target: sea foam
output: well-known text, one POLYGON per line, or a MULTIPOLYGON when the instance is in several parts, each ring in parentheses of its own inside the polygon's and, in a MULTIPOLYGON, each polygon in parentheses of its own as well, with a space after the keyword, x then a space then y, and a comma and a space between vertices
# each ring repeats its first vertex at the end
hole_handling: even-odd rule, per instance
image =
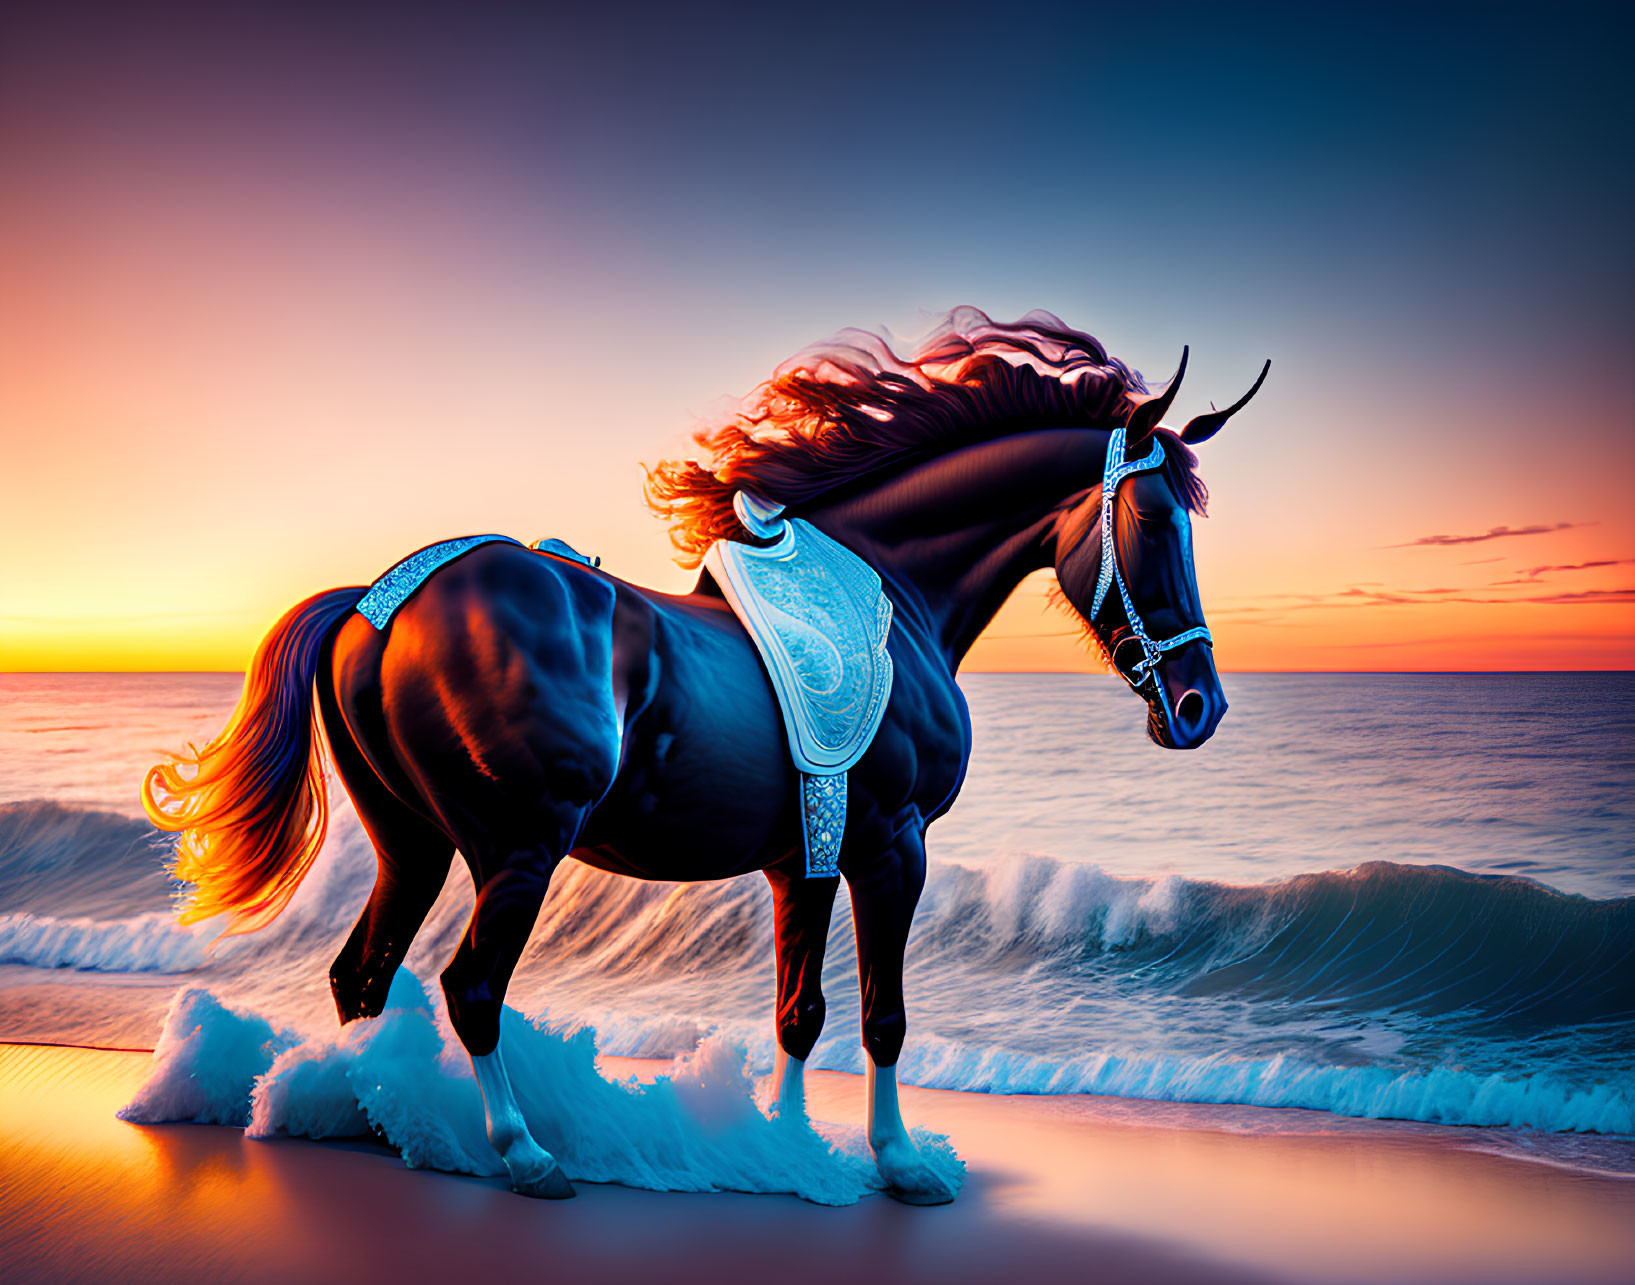
MULTIPOLYGON (((383 1015, 353 1023, 335 1034, 303 1038, 281 1031, 257 1014, 230 1009, 205 990, 186 989, 175 998, 148 1080, 120 1114, 132 1122, 190 1121, 248 1124, 248 1136, 355 1137, 378 1129, 412 1166, 494 1177, 505 1171, 486 1138, 481 1097, 466 1056, 424 986, 407 970, 398 971, 383 1015)), ((882 1187, 861 1129, 770 1117, 760 1110, 742 1051, 720 1038, 707 1039, 650 1084, 608 1080, 596 1069, 596 1034, 590 1027, 531 1022, 507 1007, 501 1021, 506 1063, 529 1128, 572 1178, 660 1190, 790 1193, 821 1204, 849 1204, 882 1187)), ((914 1135, 932 1169, 957 1189, 965 1168, 943 1136, 916 1129, 914 1135)))
MULTIPOLYGON (((1635 1133, 1635 1075, 1628 1058, 1635 1007, 1635 899, 1568 895, 1528 879, 1382 861, 1251 884, 1117 876, 1087 864, 1012 852, 975 866, 934 861, 910 939, 905 970, 911 1028, 900 1069, 907 1084, 1001 1093, 1097 1093, 1188 1102, 1304 1107, 1345 1114, 1585 1133, 1635 1133)), ((75 984, 149 1003, 153 990, 100 982, 94 973, 178 974, 249 1003, 276 1027, 317 1028, 330 1009, 324 975, 374 881, 373 850, 344 797, 337 795, 329 842, 287 912, 266 932, 209 945, 213 926, 179 927, 160 906, 170 897, 157 838, 141 821, 42 801, 0 807, 0 965, 82 971, 75 984)), ((702 1043, 721 1038, 770 1066, 773 993, 771 895, 758 877, 687 886, 626 879, 569 861, 559 870, 511 986, 511 1002, 533 1014, 548 1008, 555 1032, 592 1020, 603 1053, 699 1057, 702 1043)), ((830 1020, 811 1065, 858 1072, 855 948, 843 903, 833 918, 825 974, 830 1020)), ((447 889, 412 946, 407 965, 425 975, 440 969, 459 940, 471 903, 470 880, 456 862, 447 889)), ((84 1038, 33 1017, 21 1027, 29 1038, 84 1038)), ((355 1092, 334 1119, 368 1115, 355 1092)), ((290 1109, 331 1110, 302 1089, 290 1109)), ((326 1076, 351 1055, 347 1044, 333 1049, 326 1076)))
POLYGON ((63 918, 25 913, 0 914, 0 964, 19 964, 41 968, 146 973, 182 973, 204 964, 211 933, 205 926, 180 927, 169 912, 153 912, 122 919, 63 918))
POLYGON ((1575 1085, 1547 1072, 1516 1076, 1474 1072, 1451 1066, 1420 1070, 1374 1066, 1318 1065, 1287 1054, 1258 1058, 1221 1054, 1197 1056, 1101 1053, 1074 1059, 1060 1059, 964 1046, 955 1041, 925 1040, 905 1048, 901 1071, 905 1081, 926 1087, 1000 1093, 1041 1094, 1089 1093, 1171 1102, 1305 1108, 1354 1117, 1396 1119, 1455 1125, 1522 1127, 1549 1131, 1612 1134, 1635 1134, 1635 1083, 1575 1085))

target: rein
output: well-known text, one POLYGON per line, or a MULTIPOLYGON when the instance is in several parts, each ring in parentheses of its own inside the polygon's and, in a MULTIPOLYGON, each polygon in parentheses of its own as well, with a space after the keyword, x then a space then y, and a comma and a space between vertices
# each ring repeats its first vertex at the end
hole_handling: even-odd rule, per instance
MULTIPOLYGON (((1165 652, 1199 639, 1213 647, 1213 642, 1207 626, 1199 625, 1163 640, 1152 639, 1133 603, 1118 559, 1114 533, 1118 487, 1123 480, 1137 473, 1155 470, 1163 465, 1164 455, 1162 444, 1155 439, 1148 455, 1136 461, 1125 460, 1126 428, 1120 427, 1114 430, 1108 444, 1102 484, 1101 531, 1102 557, 1090 618, 1095 619, 1111 586, 1116 585, 1131 632, 1141 645, 1144 656, 1132 668, 1136 678, 1125 677, 1131 687, 1139 691, 1156 673, 1156 669, 1165 652)), ((1155 685, 1162 698, 1162 684, 1155 685)), ((1189 547, 1185 553, 1190 562, 1189 547)))

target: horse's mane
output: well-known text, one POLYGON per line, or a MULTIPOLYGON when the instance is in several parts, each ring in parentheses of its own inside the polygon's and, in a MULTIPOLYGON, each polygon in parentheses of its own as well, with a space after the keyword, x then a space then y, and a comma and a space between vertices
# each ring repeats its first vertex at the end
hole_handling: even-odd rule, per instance
MULTIPOLYGON (((746 537, 731 505, 735 490, 748 489, 797 513, 806 505, 866 480, 875 481, 914 462, 986 440, 1034 430, 1065 427, 1118 427, 1148 390, 1139 372, 1109 356, 1097 339, 1038 309, 1011 324, 997 323, 977 308, 966 306, 952 310, 907 357, 898 357, 885 337, 858 329, 844 330, 785 361, 725 422, 701 428, 694 436, 709 461, 665 460, 647 472, 647 501, 656 514, 668 520, 681 564, 695 567, 714 540, 746 537)), ((1200 513, 1208 495, 1195 472, 1196 459, 1174 433, 1158 430, 1166 451, 1166 471, 1178 500, 1200 513)))

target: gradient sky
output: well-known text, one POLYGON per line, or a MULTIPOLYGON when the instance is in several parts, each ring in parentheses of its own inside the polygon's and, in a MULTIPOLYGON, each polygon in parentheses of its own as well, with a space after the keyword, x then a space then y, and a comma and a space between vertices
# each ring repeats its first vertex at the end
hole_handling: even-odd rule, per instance
MULTIPOLYGON (((673 590, 690 584, 641 500, 639 463, 686 450, 691 425, 806 343, 849 324, 914 338, 947 307, 970 302, 1005 320, 1045 306, 1157 380, 1189 342, 1194 356, 1172 422, 1239 395, 1269 355, 1274 371, 1256 403, 1202 451, 1212 515, 1196 531, 1200 581, 1222 669, 1471 669, 1635 667, 1635 280, 1626 7, 854 5, 629 7, 603 3, 573 9, 278 6, 143 7, 140 17, 57 3, 0 21, 0 669, 237 668, 283 608, 320 588, 365 582, 414 547, 472 530, 567 538, 628 579, 673 590)), ((972 653, 970 669, 1085 668, 1092 663, 1031 580, 972 653)))

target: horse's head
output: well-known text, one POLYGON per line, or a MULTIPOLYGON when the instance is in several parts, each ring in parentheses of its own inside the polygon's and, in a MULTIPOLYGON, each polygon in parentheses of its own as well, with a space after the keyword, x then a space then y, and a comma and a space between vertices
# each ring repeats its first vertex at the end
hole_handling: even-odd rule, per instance
POLYGON ((1209 739, 1227 708, 1200 603, 1193 562, 1190 509, 1200 509, 1201 488, 1187 484, 1190 457, 1184 446, 1207 440, 1260 389, 1270 362, 1247 394, 1231 407, 1195 418, 1178 434, 1158 427, 1185 374, 1186 349, 1176 375, 1161 395, 1140 397, 1126 427, 1112 433, 1100 488, 1064 516, 1057 537, 1056 573, 1061 590, 1121 677, 1149 703, 1149 736, 1164 748, 1193 749, 1209 739))

